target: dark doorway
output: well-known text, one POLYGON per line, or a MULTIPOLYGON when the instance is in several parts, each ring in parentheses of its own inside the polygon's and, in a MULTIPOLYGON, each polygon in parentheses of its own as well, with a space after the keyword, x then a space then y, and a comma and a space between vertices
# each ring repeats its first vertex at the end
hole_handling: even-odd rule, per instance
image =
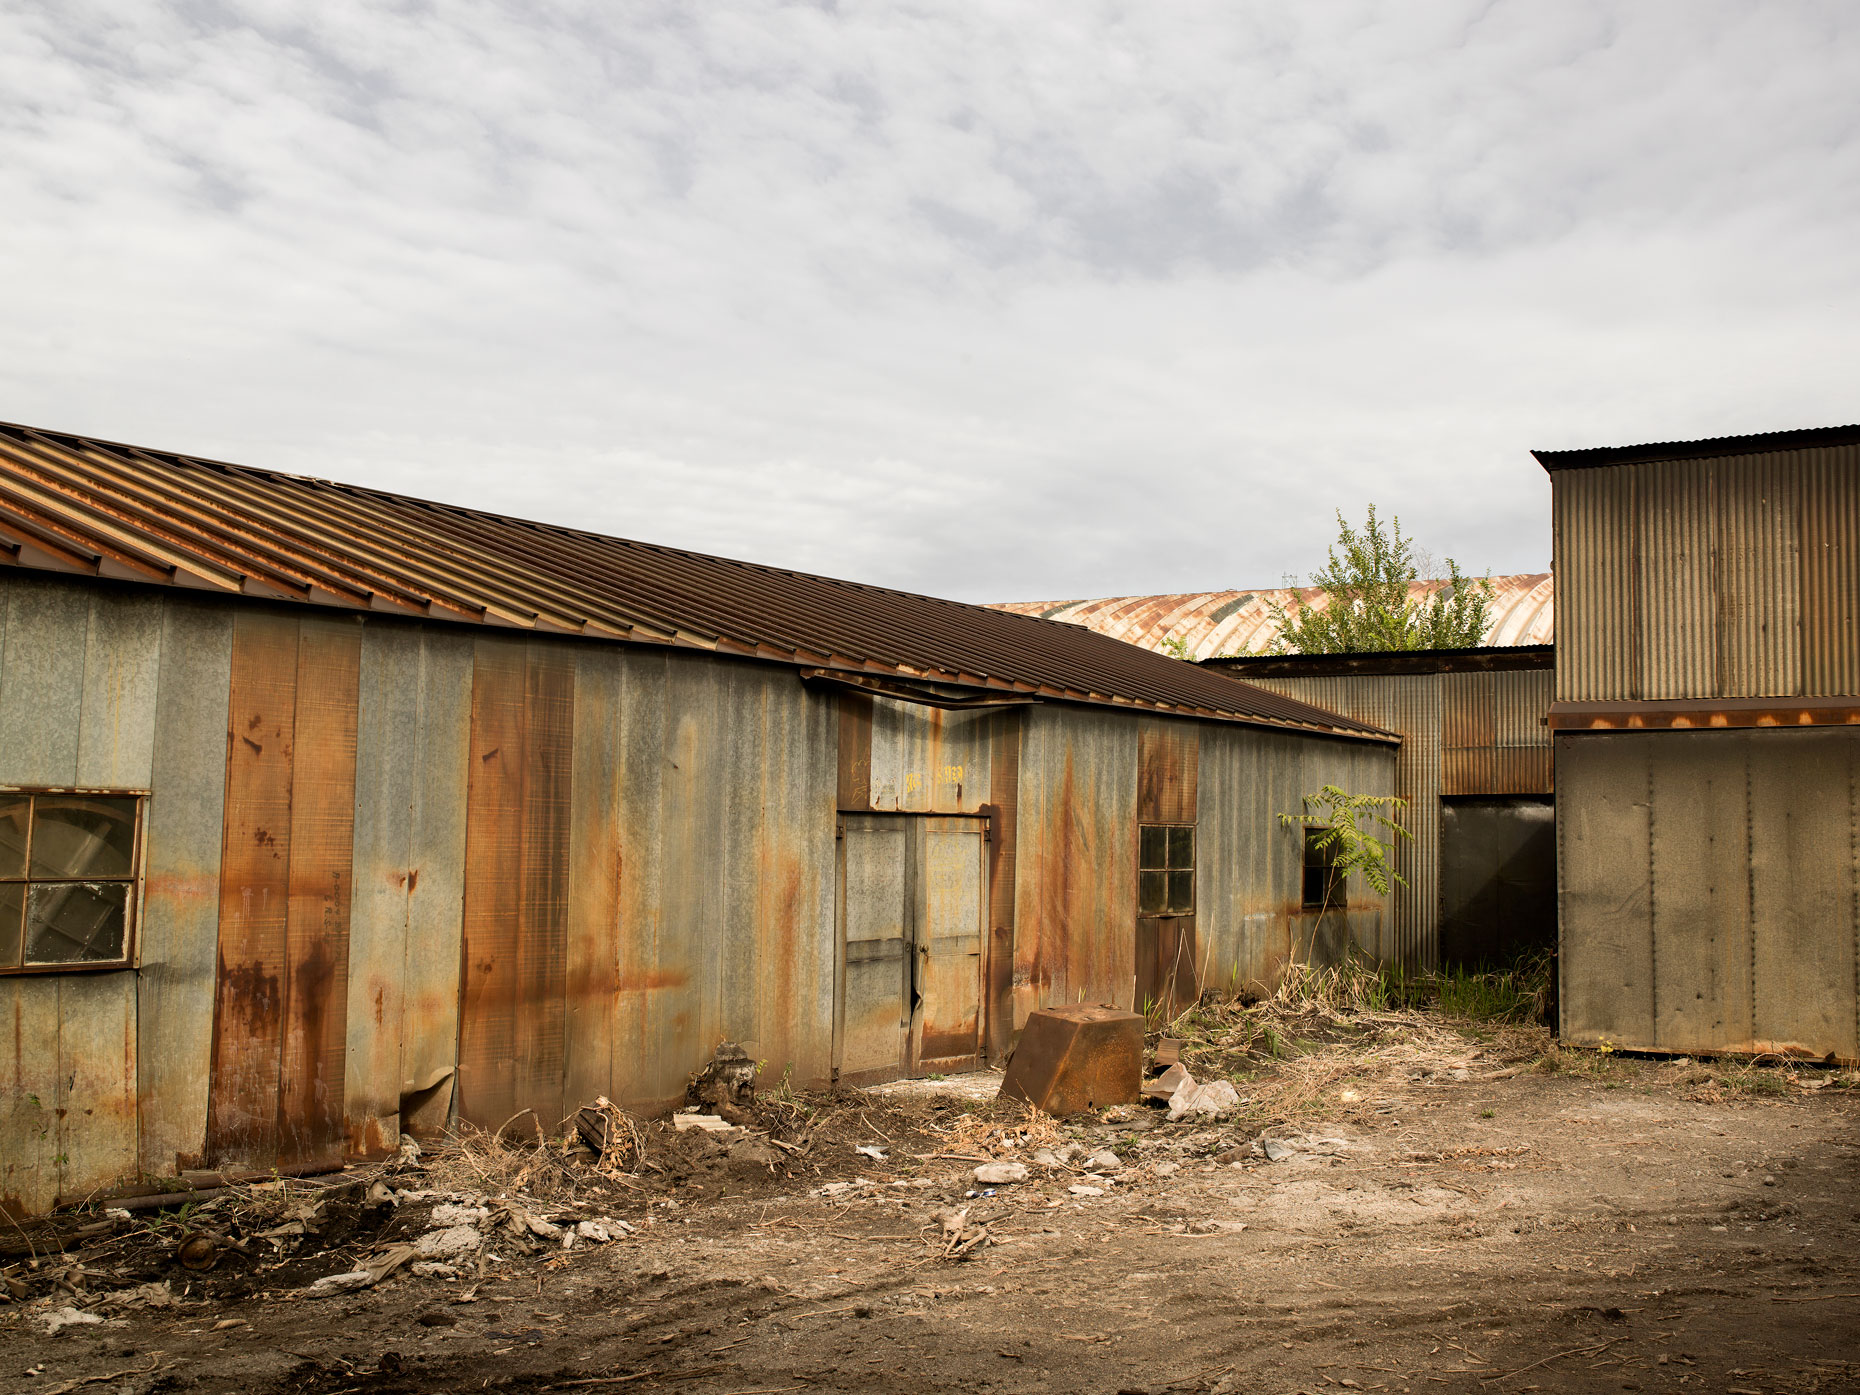
POLYGON ((1547 797, 1513 797, 1443 799, 1440 830, 1441 872, 1440 958, 1443 967, 1481 969, 1508 967, 1522 958, 1554 949, 1556 941, 1556 857, 1553 801, 1547 797))

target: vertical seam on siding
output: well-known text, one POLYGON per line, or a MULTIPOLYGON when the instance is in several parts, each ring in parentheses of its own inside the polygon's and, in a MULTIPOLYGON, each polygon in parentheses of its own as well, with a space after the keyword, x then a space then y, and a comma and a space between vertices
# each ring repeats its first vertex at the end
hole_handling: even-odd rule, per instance
POLYGON ((1755 910, 1755 879, 1753 797, 1751 778, 1750 744, 1746 742, 1743 749, 1746 847, 1746 911, 1749 936, 1748 987, 1749 1017, 1747 1039, 1754 1043, 1757 1019, 1757 951, 1758 921, 1755 910))
POLYGON ((1657 895, 1654 877, 1656 830, 1653 757, 1650 748, 1646 754, 1646 772, 1647 826, 1648 830, 1647 861, 1649 956, 1650 1044, 1657 1046, 1661 1036, 1659 1013, 1659 963, 1657 929, 1657 895))

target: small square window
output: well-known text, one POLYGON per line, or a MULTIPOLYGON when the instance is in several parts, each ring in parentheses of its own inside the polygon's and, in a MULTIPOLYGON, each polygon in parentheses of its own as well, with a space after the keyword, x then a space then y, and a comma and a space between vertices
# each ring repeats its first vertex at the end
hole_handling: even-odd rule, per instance
POLYGON ((129 962, 135 903, 135 882, 143 798, 116 793, 0 792, 0 973, 117 966, 129 962))
POLYGON ((1194 854, 1195 830, 1192 825, 1139 825, 1139 915, 1191 915, 1194 910, 1194 854))
POLYGON ((1341 886, 1336 867, 1337 851, 1336 844, 1324 845, 1321 841, 1328 830, 1306 828, 1304 846, 1302 905, 1304 909, 1325 909, 1341 904, 1341 886))

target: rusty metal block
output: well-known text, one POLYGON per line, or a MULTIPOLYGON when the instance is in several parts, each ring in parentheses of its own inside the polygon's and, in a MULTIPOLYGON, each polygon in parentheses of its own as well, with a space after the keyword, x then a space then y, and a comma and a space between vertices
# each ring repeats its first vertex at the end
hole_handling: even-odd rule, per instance
POLYGON ((1036 1010, 1031 1013, 1009 1063, 999 1092, 1001 1097, 1022 1100, 1058 1117, 1137 1100, 1144 1053, 1144 1019, 1138 1014, 1110 1006, 1081 1004, 1036 1010))

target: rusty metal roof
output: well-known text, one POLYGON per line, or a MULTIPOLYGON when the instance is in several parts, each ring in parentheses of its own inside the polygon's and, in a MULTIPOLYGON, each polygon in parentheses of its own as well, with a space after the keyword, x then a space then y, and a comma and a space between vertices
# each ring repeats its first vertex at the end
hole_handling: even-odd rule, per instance
POLYGON ((1846 425, 1687 441, 1553 451, 1535 450, 1531 453, 1547 471, 1637 463, 1711 458, 1860 444, 1860 425, 1846 425))
POLYGON ((567 635, 686 647, 839 672, 1318 731, 1355 738, 1388 739, 1377 728, 1070 626, 951 601, 515 519, 371 489, 0 423, 0 564, 186 588, 212 593, 567 635))
MULTIPOLYGON (((1287 588, 1244 591, 1117 597, 1094 600, 999 603, 994 609, 1066 622, 1151 650, 1168 653, 1178 643, 1196 660, 1232 655, 1270 652, 1281 630, 1273 611, 1274 603, 1290 612, 1307 605, 1325 605, 1325 594, 1317 588, 1287 588)), ((1491 578, 1495 592, 1490 621, 1481 643, 1486 646, 1542 645, 1553 641, 1554 597, 1550 572, 1491 578)), ((1410 597, 1418 601, 1447 584, 1442 581, 1421 581, 1410 587, 1410 597)))

